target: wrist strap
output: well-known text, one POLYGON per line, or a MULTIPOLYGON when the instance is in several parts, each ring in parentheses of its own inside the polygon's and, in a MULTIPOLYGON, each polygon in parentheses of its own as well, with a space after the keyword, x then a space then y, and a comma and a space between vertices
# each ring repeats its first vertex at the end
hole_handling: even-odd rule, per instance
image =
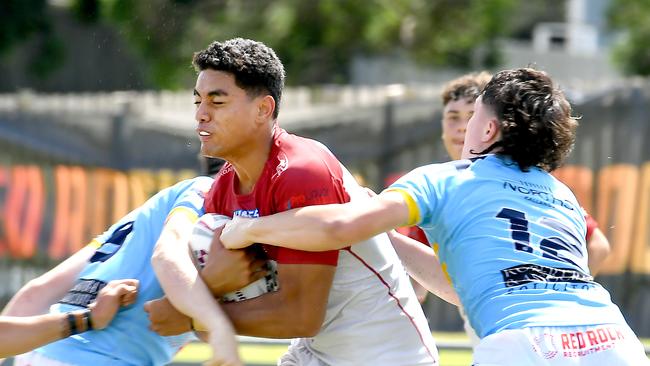
POLYGON ((79 333, 77 327, 76 317, 75 317, 74 313, 70 312, 67 313, 68 332, 68 336, 70 336, 75 335, 79 333))
POLYGON ((87 327, 86 329, 87 331, 94 330, 94 328, 92 320, 92 313, 90 309, 85 309, 82 314, 85 323, 87 327))
POLYGON ((94 330, 91 318, 91 309, 86 309, 82 311, 67 312, 68 335, 70 336, 82 333, 89 330, 94 330))

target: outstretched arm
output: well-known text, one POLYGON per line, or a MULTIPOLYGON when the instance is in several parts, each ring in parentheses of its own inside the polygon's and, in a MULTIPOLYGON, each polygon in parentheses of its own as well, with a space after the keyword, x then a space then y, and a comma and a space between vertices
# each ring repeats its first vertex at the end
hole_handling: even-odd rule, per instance
MULTIPOLYGON (((70 324, 68 313, 59 313, 22 317, 0 316, 0 357, 7 357, 25 352, 73 334, 70 324)), ((79 327, 74 334, 89 330, 88 323, 83 321, 84 317, 89 318, 94 329, 103 329, 110 323, 120 306, 130 305, 135 301, 138 284, 136 280, 118 280, 109 282, 100 292, 95 302, 89 306, 91 310, 84 310, 70 313, 74 322, 79 327)))
POLYGON ((433 249, 423 245, 417 241, 394 231, 388 233, 392 244, 410 276, 423 286, 430 292, 448 302, 458 306, 460 302, 456 293, 447 278, 433 249))
POLYGON ((50 306, 62 298, 74 285, 78 275, 96 250, 96 246, 91 243, 46 273, 30 281, 17 292, 2 311, 2 315, 9 316, 29 316, 47 313, 50 306))
POLYGON ((408 207, 401 194, 393 191, 389 191, 372 198, 345 203, 302 207, 268 216, 251 219, 236 217, 224 227, 221 239, 226 248, 232 249, 245 247, 254 243, 265 243, 288 248, 307 251, 320 251, 341 249, 355 243, 363 241, 373 236, 406 224, 409 217, 408 207))
POLYGON ((182 209, 172 211, 155 246, 152 263, 158 279, 168 299, 174 307, 191 318, 200 320, 210 334, 209 341, 213 351, 213 360, 218 359, 226 364, 240 365, 234 330, 231 324, 201 278, 188 253, 188 244, 195 218, 182 209))

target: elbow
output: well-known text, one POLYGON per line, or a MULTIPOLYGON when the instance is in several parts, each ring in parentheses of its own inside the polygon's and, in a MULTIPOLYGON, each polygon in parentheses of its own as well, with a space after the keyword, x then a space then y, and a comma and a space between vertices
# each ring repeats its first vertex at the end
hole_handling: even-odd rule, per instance
POLYGON ((20 289, 14 296, 7 305, 7 306, 1 314, 5 316, 29 316, 47 312, 46 308, 35 310, 37 311, 32 311, 33 304, 37 304, 41 302, 44 293, 47 293, 47 284, 40 281, 40 277, 35 279, 31 280, 20 289))
POLYGON ((168 257, 165 252, 161 249, 158 244, 154 250, 150 260, 152 267, 157 274, 165 268, 170 261, 168 257))
POLYGON ((325 240, 327 246, 334 246, 336 247, 331 249, 340 249, 348 246, 361 240, 356 240, 355 236, 354 225, 349 221, 342 219, 336 219, 330 221, 325 224, 326 239, 325 240))

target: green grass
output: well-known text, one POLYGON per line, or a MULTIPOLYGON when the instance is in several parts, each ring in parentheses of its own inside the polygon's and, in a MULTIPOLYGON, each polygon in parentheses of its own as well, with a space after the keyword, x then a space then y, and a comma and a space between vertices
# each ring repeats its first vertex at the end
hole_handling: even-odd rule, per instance
MULTIPOLYGON (((239 348, 243 361, 248 365, 276 365, 278 359, 287 349, 287 345, 277 344, 250 344, 242 343, 239 348)), ((190 364, 199 364, 209 358, 211 354, 209 347, 203 343, 192 343, 183 348, 179 353, 174 360, 175 363, 190 364)), ((459 349, 461 350, 439 348, 440 358, 440 364, 444 366, 466 366, 470 364, 472 360, 471 350, 459 349)), ((468 342, 466 335, 461 332, 434 332, 433 334, 438 343, 461 342, 468 342)), ((641 339, 645 346, 650 347, 650 339, 641 339)))

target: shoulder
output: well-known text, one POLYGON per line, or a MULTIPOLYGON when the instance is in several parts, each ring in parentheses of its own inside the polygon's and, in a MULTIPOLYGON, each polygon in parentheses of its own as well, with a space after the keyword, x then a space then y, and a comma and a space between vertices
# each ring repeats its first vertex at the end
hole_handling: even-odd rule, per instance
POLYGON ((397 180, 399 181, 405 178, 412 177, 410 178, 419 177, 424 179, 430 183, 440 182, 460 175, 465 172, 469 172, 469 170, 475 162, 470 160, 457 160, 444 163, 436 163, 423 166, 416 168, 401 179, 397 180))
POLYGON ((333 177, 342 179, 343 173, 340 163, 325 145, 317 141, 302 137, 284 133, 281 140, 275 155, 271 156, 272 172, 272 179, 286 180, 303 179, 321 179, 325 178, 329 179, 333 177))

